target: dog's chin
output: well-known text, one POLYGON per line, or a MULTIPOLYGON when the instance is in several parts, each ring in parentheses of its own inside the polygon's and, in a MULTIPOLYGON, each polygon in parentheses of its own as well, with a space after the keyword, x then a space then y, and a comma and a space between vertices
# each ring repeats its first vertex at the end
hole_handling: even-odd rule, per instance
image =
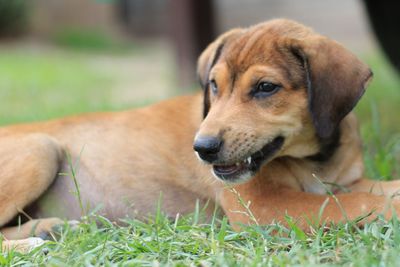
POLYGON ((258 151, 252 154, 244 159, 233 164, 212 164, 212 171, 214 176, 228 183, 244 183, 248 181, 258 172, 262 165, 266 163, 279 151, 282 146, 284 142, 284 137, 278 136, 271 141, 266 144, 258 151))

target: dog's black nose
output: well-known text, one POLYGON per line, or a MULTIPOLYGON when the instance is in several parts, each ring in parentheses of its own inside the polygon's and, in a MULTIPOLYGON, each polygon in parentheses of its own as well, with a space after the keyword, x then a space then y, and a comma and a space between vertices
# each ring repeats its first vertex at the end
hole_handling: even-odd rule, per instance
POLYGON ((193 148, 199 155, 201 159, 211 163, 217 159, 217 155, 218 153, 221 149, 222 145, 222 141, 219 137, 201 136, 195 139, 193 148))

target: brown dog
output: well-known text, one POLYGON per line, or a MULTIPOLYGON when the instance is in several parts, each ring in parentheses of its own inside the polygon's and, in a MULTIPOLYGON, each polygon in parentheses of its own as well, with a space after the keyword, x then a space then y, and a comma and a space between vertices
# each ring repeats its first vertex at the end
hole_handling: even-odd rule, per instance
MULTIPOLYGON (((286 20, 274 20, 245 29, 234 29, 222 35, 204 51, 199 60, 198 72, 205 94, 180 97, 144 108, 125 112, 94 114, 53 121, 0 128, 0 182, 3 189, 0 198, 0 224, 4 225, 29 205, 31 209, 30 215, 43 218, 53 216, 78 220, 82 214, 82 208, 102 206, 102 212, 110 219, 153 213, 161 191, 163 211, 171 215, 193 211, 196 200, 209 201, 221 206, 233 225, 240 223, 252 223, 267 224, 273 221, 283 221, 285 214, 293 215, 302 227, 306 227, 306 217, 317 222, 350 220, 374 210, 373 219, 379 212, 390 218, 392 209, 387 209, 387 198, 400 188, 399 182, 374 183, 364 179, 360 140, 356 119, 350 112, 362 95, 372 75, 370 69, 342 46, 297 23, 286 20), (336 192, 336 197, 327 196, 327 191, 336 192), (79 188, 80 196, 73 195, 79 188), (323 207, 322 218, 317 218, 323 207), (196 158, 193 147, 201 161, 196 158)), ((27 238, 35 224, 35 235, 51 230, 61 220, 52 218, 29 222, 20 228, 3 228, 2 233, 6 239, 27 238)), ((399 212, 400 204, 395 199, 392 206, 399 212)), ((10 241, 2 246, 10 247, 17 241, 10 241)))

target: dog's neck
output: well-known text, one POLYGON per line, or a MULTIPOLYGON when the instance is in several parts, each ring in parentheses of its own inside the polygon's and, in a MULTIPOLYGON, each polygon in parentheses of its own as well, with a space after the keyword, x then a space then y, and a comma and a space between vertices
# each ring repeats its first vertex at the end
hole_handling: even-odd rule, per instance
POLYGON ((349 114, 341 123, 336 139, 331 140, 332 143, 326 143, 325 147, 321 147, 321 151, 315 155, 302 158, 286 157, 278 158, 265 166, 260 172, 260 176, 265 176, 273 180, 278 183, 283 183, 287 186, 301 191, 324 194, 329 190, 333 192, 340 190, 341 186, 346 186, 363 177, 364 169, 361 148, 362 148, 359 133, 357 121, 354 114, 349 114), (271 169, 275 169, 274 173, 279 175, 276 177, 269 176, 271 169))
POLYGON ((322 162, 327 162, 335 153, 340 145, 341 133, 340 127, 339 126, 329 138, 319 139, 320 151, 317 153, 307 157, 307 159, 314 161, 324 163, 322 162))

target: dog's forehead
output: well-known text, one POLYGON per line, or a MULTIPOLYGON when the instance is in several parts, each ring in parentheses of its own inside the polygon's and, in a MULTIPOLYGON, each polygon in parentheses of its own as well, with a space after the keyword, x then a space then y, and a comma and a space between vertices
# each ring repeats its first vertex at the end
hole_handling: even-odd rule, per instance
POLYGON ((230 67, 233 67, 237 69, 244 69, 251 65, 262 62, 268 61, 268 59, 271 55, 276 45, 276 41, 272 37, 270 32, 264 28, 260 27, 253 30, 245 32, 237 38, 226 44, 226 46, 222 54, 222 57, 230 67))
POLYGON ((282 45, 284 40, 302 38, 312 33, 312 30, 298 23, 288 20, 280 19, 256 25, 243 31, 235 38, 226 43, 220 57, 227 63, 227 65, 231 68, 239 72, 242 72, 252 65, 257 64, 261 64, 272 63, 277 61, 281 61, 281 57, 282 45))

